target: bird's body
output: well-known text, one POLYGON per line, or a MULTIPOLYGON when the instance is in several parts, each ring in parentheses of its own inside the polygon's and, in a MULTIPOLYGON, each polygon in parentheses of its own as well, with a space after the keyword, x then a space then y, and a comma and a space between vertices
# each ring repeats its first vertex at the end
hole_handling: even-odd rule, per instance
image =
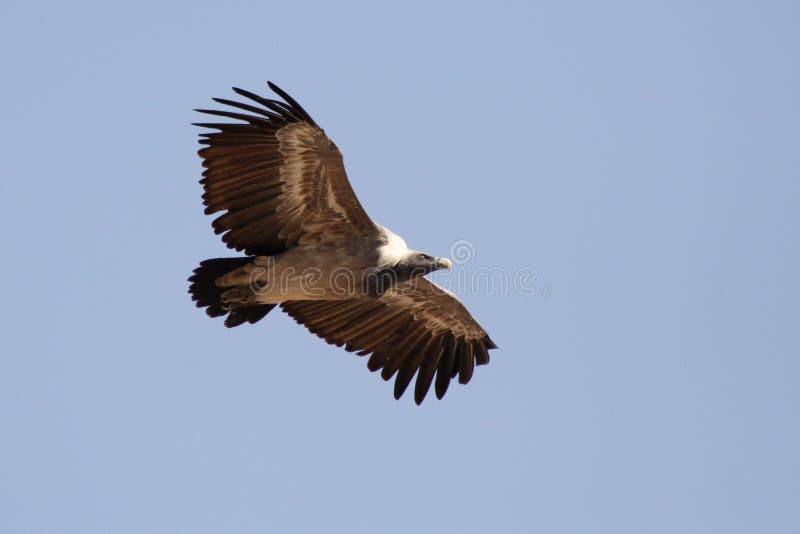
POLYGON ((206 213, 226 211, 212 223, 229 247, 244 251, 248 256, 205 260, 190 278, 192 299, 212 317, 227 315, 225 324, 230 327, 259 321, 278 304, 292 317, 329 342, 370 357, 368 367, 374 371, 380 369, 386 381, 396 374, 395 397, 400 397, 416 373, 415 401, 421 403, 435 377, 437 397, 443 396, 451 379, 457 376, 462 383, 469 382, 475 365, 489 363, 488 350, 496 346, 454 295, 424 278, 427 273, 452 266, 449 260, 409 249, 404 240, 368 217, 349 184, 338 148, 291 97, 274 85, 269 86, 286 101, 270 100, 239 89, 233 89, 262 107, 220 99, 214 100, 250 113, 199 110, 209 114, 236 119, 244 122, 199 124, 219 131, 200 135, 205 148, 199 151, 206 167, 203 180, 206 213))
MULTIPOLYGON (((346 239, 336 243, 323 242, 296 246, 274 256, 257 256, 253 261, 234 270, 217 279, 216 284, 220 287, 233 289, 222 294, 222 301, 229 306, 237 304, 275 304, 291 300, 343 300, 362 296, 378 289, 369 284, 381 273, 386 273, 401 260, 408 250, 403 239, 382 226, 383 235, 377 247, 372 243, 346 239)), ((398 280, 402 275, 395 272, 394 277, 398 280)))
POLYGON ((342 282, 360 280, 372 267, 373 262, 357 254, 353 247, 342 247, 320 244, 294 248, 275 256, 256 256, 253 261, 217 279, 217 285, 224 288, 242 289, 241 296, 234 291, 223 293, 223 302, 229 305, 236 304, 275 304, 290 300, 333 300, 351 298, 358 295, 354 288, 350 291, 344 291, 347 286, 337 287, 337 281, 340 277, 342 282), (348 265, 347 269, 337 272, 337 265, 348 265))

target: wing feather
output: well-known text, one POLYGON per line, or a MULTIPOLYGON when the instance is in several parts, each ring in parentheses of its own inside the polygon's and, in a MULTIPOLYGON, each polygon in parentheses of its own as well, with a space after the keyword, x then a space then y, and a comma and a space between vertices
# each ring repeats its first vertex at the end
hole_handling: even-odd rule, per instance
POLYGON ((273 255, 297 245, 324 242, 339 242, 343 239, 354 238, 365 240, 381 238, 379 229, 368 216, 358 200, 347 178, 341 154, 335 145, 302 107, 284 91, 270 82, 269 86, 283 101, 269 99, 235 87, 234 92, 250 101, 246 103, 215 97, 215 102, 232 109, 198 109, 202 113, 239 122, 229 123, 196 123, 214 131, 200 133, 201 148, 198 153, 203 160, 203 200, 207 214, 224 212, 213 221, 214 229, 228 246, 251 255, 273 255))
POLYGON ((420 365, 415 386, 414 398, 416 403, 420 404, 427 394, 429 390, 446 341, 446 336, 435 336, 435 343, 432 347, 430 353, 423 358, 419 365, 420 365))
POLYGON ((282 309, 298 322, 329 343, 354 351, 360 356, 371 355, 366 365, 371 372, 381 370, 381 377, 387 381, 395 377, 394 395, 400 399, 416 375, 414 398, 417 404, 422 403, 433 383, 438 399, 444 396, 451 380, 457 377, 459 382, 465 384, 471 380, 476 365, 482 365, 489 362, 488 351, 496 347, 487 334, 456 297, 425 278, 418 277, 391 288, 381 296, 335 301, 289 301, 281 304, 282 309))
POLYGON ((437 398, 441 399, 445 394, 452 378, 452 371, 455 360, 455 354, 457 346, 452 336, 448 336, 446 340, 447 344, 444 350, 437 369, 435 387, 437 398))
POLYGON ((470 381, 474 371, 475 361, 471 342, 464 342, 459 345, 459 352, 458 356, 459 360, 458 376, 460 384, 466 384, 470 381))

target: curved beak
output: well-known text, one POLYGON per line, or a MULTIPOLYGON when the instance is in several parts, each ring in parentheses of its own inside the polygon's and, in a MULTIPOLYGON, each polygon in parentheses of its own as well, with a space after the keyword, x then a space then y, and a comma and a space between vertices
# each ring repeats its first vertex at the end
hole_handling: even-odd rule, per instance
POLYGON ((437 268, 441 268, 448 269, 448 270, 452 269, 452 264, 451 260, 447 258, 441 257, 442 258, 437 258, 437 268))

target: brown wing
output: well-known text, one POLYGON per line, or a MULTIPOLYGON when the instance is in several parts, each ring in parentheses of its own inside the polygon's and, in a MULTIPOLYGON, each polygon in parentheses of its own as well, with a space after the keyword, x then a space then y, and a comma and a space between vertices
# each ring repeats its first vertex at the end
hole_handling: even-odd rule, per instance
POLYGON ((220 99, 214 101, 249 113, 214 110, 196 110, 204 113, 243 121, 235 124, 215 123, 200 123, 196 125, 219 131, 201 134, 200 143, 207 146, 199 151, 205 168, 203 180, 205 213, 227 212, 212 221, 215 233, 224 233, 222 239, 230 247, 254 255, 272 255, 296 245, 352 237, 375 237, 378 230, 359 202, 347 178, 341 154, 336 146, 297 102, 271 82, 268 86, 286 101, 267 99, 234 87, 236 93, 255 102, 258 106, 220 99))
POLYGON ((451 379, 458 377, 461 384, 470 382, 475 366, 489 363, 489 350, 496 347, 487 334, 456 297, 423 277, 416 277, 389 290, 381 297, 334 301, 288 301, 281 304, 282 309, 298 322, 329 343, 344 347, 349 351, 358 351, 358 355, 371 354, 367 366, 372 372, 382 369, 381 376, 386 381, 396 374, 394 397, 400 399, 416 372, 415 401, 419 405, 426 395, 435 376, 435 392, 440 400, 447 390, 451 379))

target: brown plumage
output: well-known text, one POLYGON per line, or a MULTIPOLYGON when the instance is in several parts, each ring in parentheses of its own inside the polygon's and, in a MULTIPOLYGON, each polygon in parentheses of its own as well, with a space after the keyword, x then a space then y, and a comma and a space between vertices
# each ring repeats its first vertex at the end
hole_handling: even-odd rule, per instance
POLYGON ((339 149, 296 101, 270 82, 269 87, 284 100, 271 100, 237 88, 233 90, 251 103, 213 99, 235 110, 203 110, 199 112, 239 121, 232 123, 202 123, 198 125, 215 131, 200 134, 205 212, 211 214, 222 212, 211 225, 229 247, 245 253, 247 257, 204 260, 190 278, 192 299, 212 317, 227 315, 225 325, 231 327, 259 321, 276 305, 327 342, 368 357, 368 369, 381 372, 383 380, 395 379, 394 397, 400 398, 416 375, 415 402, 421 403, 433 383, 437 397, 442 398, 454 377, 464 384, 471 380, 475 366, 489 363, 489 350, 496 347, 487 334, 454 295, 421 276, 452 264, 448 260, 409 250, 401 238, 369 218, 351 188, 339 149), (333 274, 343 269, 352 274, 355 282, 344 294, 332 281, 333 274), (313 268, 323 275, 313 291, 303 286, 304 279, 296 273, 313 268), (377 272, 382 284, 358 284, 377 272))
POLYGON ((245 123, 197 123, 218 132, 200 134, 200 143, 207 146, 199 151, 204 167, 203 178, 205 214, 226 211, 211 224, 229 247, 253 255, 273 255, 300 244, 310 244, 332 239, 374 237, 375 226, 360 204, 347 178, 341 154, 336 146, 296 102, 271 82, 270 87, 288 103, 267 99, 234 87, 235 92, 260 104, 267 109, 222 99, 213 99, 217 102, 257 114, 253 115, 221 110, 196 110, 207 114, 239 120, 245 123))

